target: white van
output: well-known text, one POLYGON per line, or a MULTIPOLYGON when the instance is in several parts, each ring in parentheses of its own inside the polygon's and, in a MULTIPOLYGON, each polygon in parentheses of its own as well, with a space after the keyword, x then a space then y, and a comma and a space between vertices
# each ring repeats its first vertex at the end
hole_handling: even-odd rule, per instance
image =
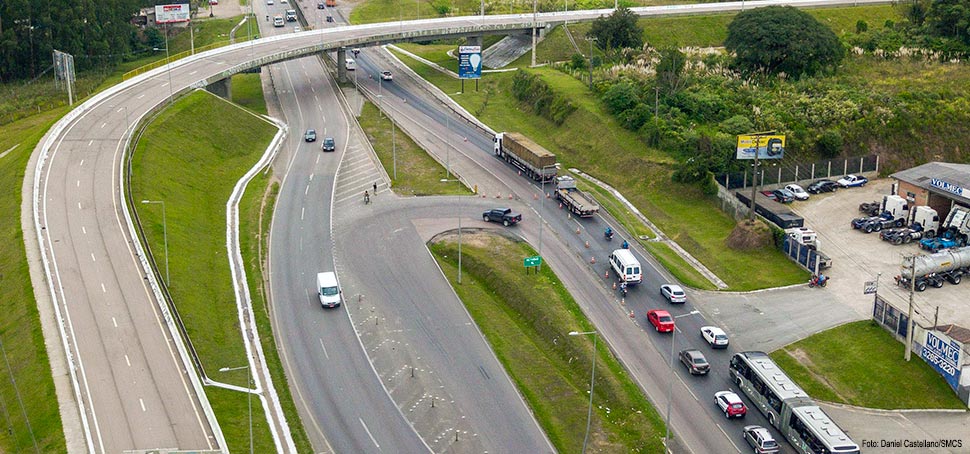
POLYGON ((318 294, 322 307, 339 307, 341 304, 341 291, 334 272, 325 272, 317 274, 317 284, 318 294))
POLYGON ((609 258, 611 266, 621 282, 625 282, 629 285, 634 285, 642 282, 641 265, 629 249, 615 249, 609 258))
POLYGON ((345 59, 345 66, 346 70, 355 70, 356 68, 356 63, 354 59, 349 57, 345 59))

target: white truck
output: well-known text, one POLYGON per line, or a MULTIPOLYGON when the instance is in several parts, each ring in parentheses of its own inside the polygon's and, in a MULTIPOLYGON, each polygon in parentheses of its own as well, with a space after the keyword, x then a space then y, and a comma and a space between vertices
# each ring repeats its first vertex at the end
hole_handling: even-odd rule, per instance
POLYGON ((970 247, 961 247, 941 251, 930 255, 923 255, 904 259, 901 265, 901 274, 895 278, 898 285, 909 289, 911 284, 916 291, 923 291, 929 286, 942 287, 944 279, 954 285, 960 284, 963 274, 970 273, 970 247), (915 276, 915 282, 911 281, 912 276, 915 276))
POLYGON ((339 307, 341 304, 341 293, 337 279, 334 272, 323 272, 317 274, 317 284, 318 296, 322 307, 327 308, 339 307))
POLYGON ((805 246, 809 249, 814 250, 818 258, 818 265, 819 269, 823 269, 830 268, 832 264, 832 259, 824 253, 819 250, 821 246, 821 242, 818 238, 817 233, 812 229, 804 227, 790 228, 784 230, 791 241, 805 246))
POLYGON ((911 210, 910 224, 906 227, 880 231, 880 239, 896 245, 907 244, 915 240, 919 240, 923 238, 933 238, 936 234, 939 228, 939 217, 935 209, 927 206, 918 206, 911 210))
POLYGON ((556 196, 569 211, 581 217, 591 217, 599 211, 599 206, 593 198, 584 193, 577 188, 575 179, 570 176, 560 176, 556 178, 556 196))
POLYGON ((509 132, 497 133, 493 139, 494 145, 494 154, 521 170, 525 175, 536 181, 548 181, 554 179, 557 173, 556 162, 556 156, 546 149, 520 133, 509 132))

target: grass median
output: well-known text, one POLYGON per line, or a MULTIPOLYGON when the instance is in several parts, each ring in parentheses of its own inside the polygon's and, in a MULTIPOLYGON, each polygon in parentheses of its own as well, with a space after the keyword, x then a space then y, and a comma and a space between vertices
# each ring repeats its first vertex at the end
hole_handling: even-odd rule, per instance
MULTIPOLYGON (((462 255, 463 283, 457 284, 457 245, 452 237, 430 244, 430 250, 530 407, 541 426, 559 452, 577 452, 583 444, 587 417, 589 374, 592 363, 592 340, 587 336, 568 336, 570 331, 591 331, 593 327, 556 275, 546 266, 537 274, 525 274, 521 258, 537 254, 527 244, 490 234, 463 234, 462 255)), ((594 403, 589 445, 591 452, 614 453, 659 453, 663 451, 661 440, 665 428, 660 417, 603 342, 599 342, 595 357, 597 364, 593 399, 594 403)))
MULTIPOLYGON (((214 380, 246 387, 249 381, 247 369, 220 373, 219 368, 234 368, 248 364, 238 321, 237 308, 228 264, 225 235, 225 206, 234 185, 258 159, 276 132, 275 126, 206 92, 196 91, 186 96, 164 111, 148 125, 132 157, 131 189, 134 200, 153 200, 165 202, 170 272, 171 280, 169 290, 206 373, 214 380)), ((247 395, 209 387, 205 390, 233 453, 248 450, 249 432, 247 395)), ((137 204, 136 208, 144 228, 145 241, 150 245, 159 266, 164 266, 162 208, 158 205, 137 204)), ((255 452, 272 452, 275 448, 258 400, 254 400, 255 452)))
POLYGON ((771 353, 771 357, 811 396, 820 400, 881 409, 966 409, 966 405, 961 402, 942 377, 916 355, 908 362, 903 360, 904 346, 870 319, 847 324, 819 333, 771 353))

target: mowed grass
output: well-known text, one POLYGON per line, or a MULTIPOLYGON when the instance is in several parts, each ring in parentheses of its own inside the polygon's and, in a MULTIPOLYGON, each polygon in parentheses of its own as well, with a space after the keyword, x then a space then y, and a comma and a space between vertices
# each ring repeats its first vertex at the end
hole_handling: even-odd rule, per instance
MULTIPOLYGON (((568 336, 569 331, 589 331, 593 328, 569 293, 548 266, 536 274, 523 273, 522 258, 536 254, 527 244, 488 234, 465 235, 462 250, 463 281, 457 285, 457 245, 453 238, 429 245, 432 253, 535 415, 540 425, 559 452, 578 452, 583 443, 586 425, 589 383, 593 340, 588 336, 568 336)), ((661 440, 665 430, 661 418, 601 339, 595 357, 597 363, 589 446, 589 452, 616 453, 659 453, 663 451, 661 440)))
MULTIPOLYGON (((389 0, 367 0, 352 11, 350 18, 351 24, 357 24, 425 18, 477 15, 481 12, 481 2, 474 0, 416 0, 412 2, 404 2, 389 0)), ((502 0, 498 2, 485 2, 485 14, 532 13, 533 3, 520 0, 502 0)), ((619 5, 628 7, 694 3, 699 3, 703 0, 620 0, 619 5)), ((614 0, 581 0, 568 2, 568 10, 613 8, 614 0)), ((539 2, 538 7, 539 12, 562 11, 567 5, 559 0, 551 2, 539 2)))
MULTIPOLYGON (((259 158, 275 132, 276 127, 204 91, 195 91, 164 111, 148 126, 132 157, 131 189, 134 200, 156 200, 165 202, 171 282, 169 290, 207 375, 215 380, 246 387, 249 381, 247 371, 219 372, 220 368, 248 365, 240 329, 225 243, 225 206, 234 185, 259 158)), ((222 401, 223 392, 211 387, 206 389, 214 408, 228 409, 216 414, 232 450, 241 452, 248 447, 248 425, 238 418, 246 418, 244 393, 222 401)), ((159 205, 136 204, 135 208, 144 227, 145 241, 150 245, 160 271, 164 269, 162 209, 159 205)), ((269 433, 262 431, 256 434, 256 452, 269 452, 275 449, 269 433)))
POLYGON ((708 290, 715 290, 718 288, 692 266, 682 257, 673 250, 667 243, 654 241, 645 241, 641 243, 679 282, 693 288, 708 290))
MULTIPOLYGON (((65 453, 66 447, 51 370, 25 255, 24 234, 21 225, 22 184, 25 177, 32 179, 34 174, 25 175, 26 164, 36 145, 50 126, 67 111, 64 107, 4 125, 0 130, 0 184, 5 190, 0 192, 0 231, 0 297, 3 309, 0 313, 0 354, 3 358, 0 368, 0 399, 3 403, 4 416, 0 423, 0 452, 18 453, 25 452, 65 453)), ((54 348, 62 349, 58 339, 50 339, 54 348)))
POLYGON ((390 121, 386 116, 382 118, 379 109, 370 102, 365 102, 361 115, 358 120, 379 158, 385 170, 392 180, 392 190, 400 195, 448 195, 457 194, 464 195, 471 194, 470 190, 464 186, 453 181, 439 181, 443 179, 453 180, 456 176, 447 174, 447 170, 419 146, 397 126, 392 134, 390 121), (396 154, 397 179, 394 176, 394 154, 396 154), (392 143, 392 138, 396 144, 396 153, 392 143))
MULTIPOLYGON (((555 153, 565 168, 575 167, 609 184, 618 190, 659 228, 728 284, 730 290, 742 291, 801 283, 809 274, 772 247, 748 251, 725 252, 725 241, 735 225, 735 220, 719 209, 715 198, 704 195, 694 186, 675 183, 670 179, 674 160, 664 152, 646 147, 633 132, 623 129, 596 98, 592 97, 585 84, 565 74, 550 68, 527 69, 542 77, 558 93, 565 95, 578 108, 561 126, 525 110, 510 94, 513 73, 489 73, 482 79, 481 90, 454 94, 456 81, 414 60, 398 53, 398 57, 409 66, 496 130, 521 132, 555 153)), ((666 261, 666 254, 656 256, 669 270, 683 269, 684 261, 666 261)))
POLYGON ((260 74, 247 74, 233 75, 231 81, 231 94, 232 101, 244 107, 257 113, 265 115, 268 113, 263 94, 260 74))
POLYGON ((961 402, 942 377, 914 353, 910 362, 903 361, 904 345, 870 319, 847 324, 819 333, 771 353, 772 357, 786 373, 798 383, 811 396, 817 399, 871 408, 892 409, 936 409, 941 408, 966 409, 966 405, 961 402))

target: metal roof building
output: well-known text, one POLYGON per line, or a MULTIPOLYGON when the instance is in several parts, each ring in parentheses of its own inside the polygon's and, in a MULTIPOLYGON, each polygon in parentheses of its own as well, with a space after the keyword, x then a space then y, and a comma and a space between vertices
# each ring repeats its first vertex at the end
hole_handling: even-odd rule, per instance
POLYGON ((925 205, 934 208, 943 220, 954 204, 970 207, 970 164, 961 164, 938 162, 930 162, 919 166, 897 172, 891 175, 898 183, 897 194, 906 198, 915 205, 925 205))

